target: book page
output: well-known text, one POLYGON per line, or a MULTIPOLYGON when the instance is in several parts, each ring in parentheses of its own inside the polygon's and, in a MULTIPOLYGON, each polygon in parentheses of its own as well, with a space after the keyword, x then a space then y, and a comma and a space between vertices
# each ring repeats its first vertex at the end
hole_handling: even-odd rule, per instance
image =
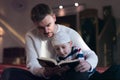
POLYGON ((67 65, 73 67, 77 66, 80 62, 79 59, 74 59, 76 60, 68 60, 59 62, 58 65, 62 66, 66 66, 67 65))

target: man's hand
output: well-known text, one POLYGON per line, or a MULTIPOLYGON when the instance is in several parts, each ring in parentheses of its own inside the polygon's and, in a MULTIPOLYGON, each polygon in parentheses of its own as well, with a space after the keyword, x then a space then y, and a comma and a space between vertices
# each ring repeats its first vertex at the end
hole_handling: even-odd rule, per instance
POLYGON ((74 68, 76 69, 74 70, 82 72, 89 71, 91 67, 91 66, 88 62, 84 60, 80 60, 80 64, 74 68))
POLYGON ((45 77, 50 77, 55 75, 59 75, 59 76, 64 72, 68 70, 70 68, 67 66, 62 67, 56 66, 58 67, 45 67, 44 74, 45 77))
POLYGON ((71 68, 68 66, 63 66, 62 68, 61 66, 58 72, 62 74, 62 73, 67 71, 71 68))
POLYGON ((55 75, 55 71, 53 70, 56 68, 49 67, 45 67, 44 74, 45 77, 50 77, 54 75, 55 75))

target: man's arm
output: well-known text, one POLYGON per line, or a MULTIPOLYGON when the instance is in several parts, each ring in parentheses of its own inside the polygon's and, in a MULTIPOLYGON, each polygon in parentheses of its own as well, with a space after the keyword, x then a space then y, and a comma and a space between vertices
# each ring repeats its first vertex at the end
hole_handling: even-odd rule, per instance
POLYGON ((34 36, 29 33, 27 33, 25 37, 26 42, 25 46, 26 52, 26 63, 27 67, 29 70, 31 72, 35 75, 41 76, 41 70, 38 70, 42 68, 40 64, 39 64, 37 60, 38 57, 34 44, 35 46, 34 42, 34 38, 33 40, 34 36))
MULTIPOLYGON (((80 47, 86 57, 85 61, 82 63, 86 65, 86 67, 90 66, 91 70, 92 70, 96 67, 98 62, 98 58, 94 51, 92 51, 84 41, 80 35, 79 33, 74 30, 70 29, 68 33, 69 33, 71 38, 73 42, 73 46, 77 46, 80 47)), ((79 65, 77 66, 80 66, 76 69, 79 70, 81 69, 77 69, 81 66, 79 65)), ((84 67, 85 69, 85 66, 84 67)), ((87 70, 88 70, 88 69, 87 68, 87 70)))

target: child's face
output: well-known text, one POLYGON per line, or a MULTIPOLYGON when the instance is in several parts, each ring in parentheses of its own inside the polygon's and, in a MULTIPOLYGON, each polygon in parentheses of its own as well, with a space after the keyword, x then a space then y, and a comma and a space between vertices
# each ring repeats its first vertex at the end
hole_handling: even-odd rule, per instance
POLYGON ((59 57, 65 57, 71 52, 72 46, 72 42, 68 42, 68 43, 57 45, 54 46, 56 52, 59 57))

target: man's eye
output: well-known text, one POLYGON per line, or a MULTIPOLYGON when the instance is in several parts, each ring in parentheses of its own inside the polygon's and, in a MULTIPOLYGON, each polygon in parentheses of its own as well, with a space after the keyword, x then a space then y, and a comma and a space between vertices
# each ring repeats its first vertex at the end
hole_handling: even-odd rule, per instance
POLYGON ((50 24, 48 24, 47 27, 50 27, 50 24))
POLYGON ((58 50, 59 50, 59 48, 55 49, 58 50))

